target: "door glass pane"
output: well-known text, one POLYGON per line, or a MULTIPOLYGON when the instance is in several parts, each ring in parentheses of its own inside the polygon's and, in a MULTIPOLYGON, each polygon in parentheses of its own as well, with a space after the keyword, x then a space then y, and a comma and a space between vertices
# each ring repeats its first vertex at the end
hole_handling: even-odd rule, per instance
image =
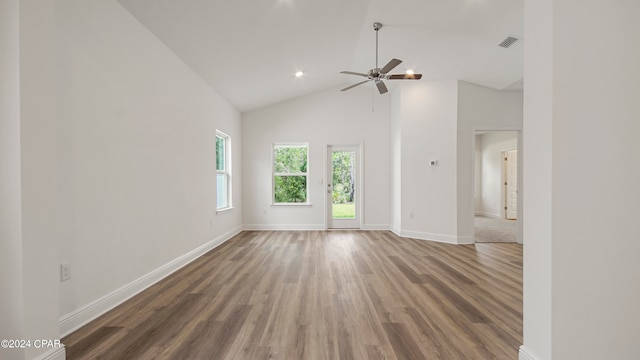
POLYGON ((356 184, 355 173, 355 162, 356 160, 354 151, 333 151, 332 156, 333 179, 332 202, 332 218, 337 219, 356 219, 355 194, 355 188, 356 184))

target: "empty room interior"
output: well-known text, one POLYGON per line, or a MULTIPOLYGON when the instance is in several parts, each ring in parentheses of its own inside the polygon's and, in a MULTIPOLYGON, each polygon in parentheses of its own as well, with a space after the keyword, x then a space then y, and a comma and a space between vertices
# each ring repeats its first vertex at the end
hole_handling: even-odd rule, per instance
POLYGON ((640 328, 640 237, 637 224, 640 217, 640 86, 639 1, 579 2, 564 0, 355 0, 351 1, 269 0, 241 2, 197 0, 1 0, 0 19, 0 359, 517 359, 522 360, 637 359, 640 328))

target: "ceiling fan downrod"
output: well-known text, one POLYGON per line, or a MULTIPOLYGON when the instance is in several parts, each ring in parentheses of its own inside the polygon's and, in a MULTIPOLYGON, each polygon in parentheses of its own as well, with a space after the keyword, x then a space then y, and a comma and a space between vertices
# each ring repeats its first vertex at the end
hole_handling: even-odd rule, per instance
POLYGON ((376 69, 379 68, 378 63, 378 33, 379 29, 381 29, 383 25, 382 24, 378 22, 374 22, 373 27, 376 33, 376 60, 375 67, 376 69))

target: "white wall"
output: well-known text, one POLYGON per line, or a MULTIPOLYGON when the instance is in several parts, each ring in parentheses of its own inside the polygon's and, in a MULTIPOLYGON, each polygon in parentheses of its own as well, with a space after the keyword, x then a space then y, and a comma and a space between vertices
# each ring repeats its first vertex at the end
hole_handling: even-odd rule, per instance
POLYGON ((203 245, 222 240, 240 229, 242 223, 241 170, 241 126, 239 113, 115 1, 58 0, 56 4, 57 26, 57 68, 58 124, 48 135, 57 136, 60 142, 60 157, 56 165, 61 171, 61 204, 58 218, 63 236, 58 246, 60 250, 55 262, 71 262, 72 278, 60 284, 60 309, 67 331, 102 309, 91 309, 97 301, 203 245), (234 210, 216 215, 215 172, 215 132, 217 128, 232 137, 234 210))
POLYGON ((498 91, 467 83, 453 81, 422 81, 418 83, 406 84, 394 93, 391 118, 392 124, 392 167, 399 176, 392 181, 393 215, 393 230, 403 236, 454 243, 469 243, 473 240, 475 130, 520 130, 522 126, 522 91, 498 91), (429 160, 437 160, 438 166, 429 166, 429 160))
POLYGON ((586 2, 577 7, 573 1, 554 1, 553 16, 553 52, 552 203, 552 358, 557 359, 573 358, 586 359, 637 359, 640 329, 640 260, 640 238, 638 223, 640 216, 640 168, 638 157, 640 150, 640 86, 640 43, 637 38, 640 28, 637 16, 640 12, 640 2, 619 0, 604 2, 586 2))
MULTIPOLYGON (((466 242, 473 238, 474 226, 474 180, 475 134, 476 130, 521 130, 523 119, 523 93, 519 91, 499 91, 460 81, 458 88, 457 169, 458 237, 466 242)), ((519 192, 519 203, 522 203, 523 192, 519 192)), ((518 218, 523 218, 520 208, 518 218)), ((518 240, 522 238, 519 230, 518 240)))
POLYGON ((525 0, 525 32, 526 40, 524 44, 525 77, 524 90, 524 115, 522 151, 523 165, 522 188, 526 195, 521 207, 527 218, 522 220, 524 249, 523 262, 523 313, 524 323, 523 330, 524 344, 520 351, 529 358, 521 356, 521 360, 531 358, 538 360, 551 360, 551 222, 551 190, 552 174, 550 165, 552 160, 552 82, 553 0, 525 0))
POLYGON ((402 230, 402 139, 401 102, 401 96, 391 95, 390 120, 390 182, 391 220, 391 224, 390 229, 397 234, 400 234, 402 230))
POLYGON ((243 157, 244 223, 247 228, 260 229, 325 229, 325 144, 364 144, 364 187, 363 202, 364 214, 363 229, 388 229, 390 220, 389 175, 389 96, 372 95, 372 89, 364 86, 347 92, 331 89, 245 113, 242 118, 243 157), (309 142, 308 188, 310 206, 272 206, 272 185, 271 147, 274 142, 309 142))
POLYGON ((640 12, 640 3, 631 1, 587 2, 578 7, 570 0, 527 0, 525 6, 525 177, 526 203, 524 266, 524 344, 521 350, 521 359, 636 359, 638 354, 638 335, 640 331, 640 313, 636 310, 640 299, 640 263, 637 258, 640 248, 637 223, 640 216, 640 169, 637 165, 637 156, 640 152, 640 110, 638 106, 640 74, 640 44, 634 39, 640 28, 635 15, 640 12))
POLYGON ((394 202, 400 201, 400 206, 394 206, 394 230, 401 236, 455 243, 458 242, 456 223, 456 144, 457 114, 457 81, 423 81, 414 83, 406 83, 394 90, 394 112, 391 117, 394 131, 393 142, 391 146, 394 151, 392 167, 401 174, 394 182, 393 192, 394 202), (438 160, 438 165, 434 167, 429 166, 429 160, 438 160))
POLYGON ((504 151, 517 149, 517 133, 509 131, 494 131, 485 133, 475 138, 480 141, 480 147, 475 151, 480 155, 480 160, 476 169, 476 176, 480 178, 476 181, 480 186, 476 189, 475 196, 479 200, 475 208, 475 214, 480 215, 498 218, 503 218, 504 200, 503 170, 504 162, 504 151))
MULTIPOLYGON (((25 339, 59 339, 58 316, 58 285, 57 246, 62 237, 59 210, 64 197, 59 191, 63 185, 61 176, 63 171, 60 167, 61 155, 58 123, 55 116, 57 107, 55 81, 55 11, 53 3, 34 0, 21 0, 20 5, 20 84, 22 227, 23 275, 25 339)), ((40 348, 33 346, 25 350, 26 358, 32 358, 45 353, 63 355, 62 349, 40 348)))
MULTIPOLYGON (((19 0, 7 0, 0 2, 0 240, 0 287, 3 293, 0 300, 0 339, 24 339, 24 332, 22 249, 20 145, 20 92, 19 75, 20 71, 19 40, 19 0)), ((24 359, 24 349, 0 349, 0 358, 9 360, 24 359)))

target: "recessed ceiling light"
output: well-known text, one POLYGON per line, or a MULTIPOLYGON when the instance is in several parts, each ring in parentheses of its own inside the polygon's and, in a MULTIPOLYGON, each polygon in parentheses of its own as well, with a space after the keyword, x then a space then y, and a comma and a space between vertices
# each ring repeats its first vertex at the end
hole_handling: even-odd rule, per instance
POLYGON ((414 70, 410 69, 408 69, 407 71, 406 69, 406 74, 408 75, 412 75, 414 74, 414 70))
POLYGON ((301 77, 305 74, 304 73, 303 71, 299 71, 295 73, 295 76, 297 77, 301 77))

